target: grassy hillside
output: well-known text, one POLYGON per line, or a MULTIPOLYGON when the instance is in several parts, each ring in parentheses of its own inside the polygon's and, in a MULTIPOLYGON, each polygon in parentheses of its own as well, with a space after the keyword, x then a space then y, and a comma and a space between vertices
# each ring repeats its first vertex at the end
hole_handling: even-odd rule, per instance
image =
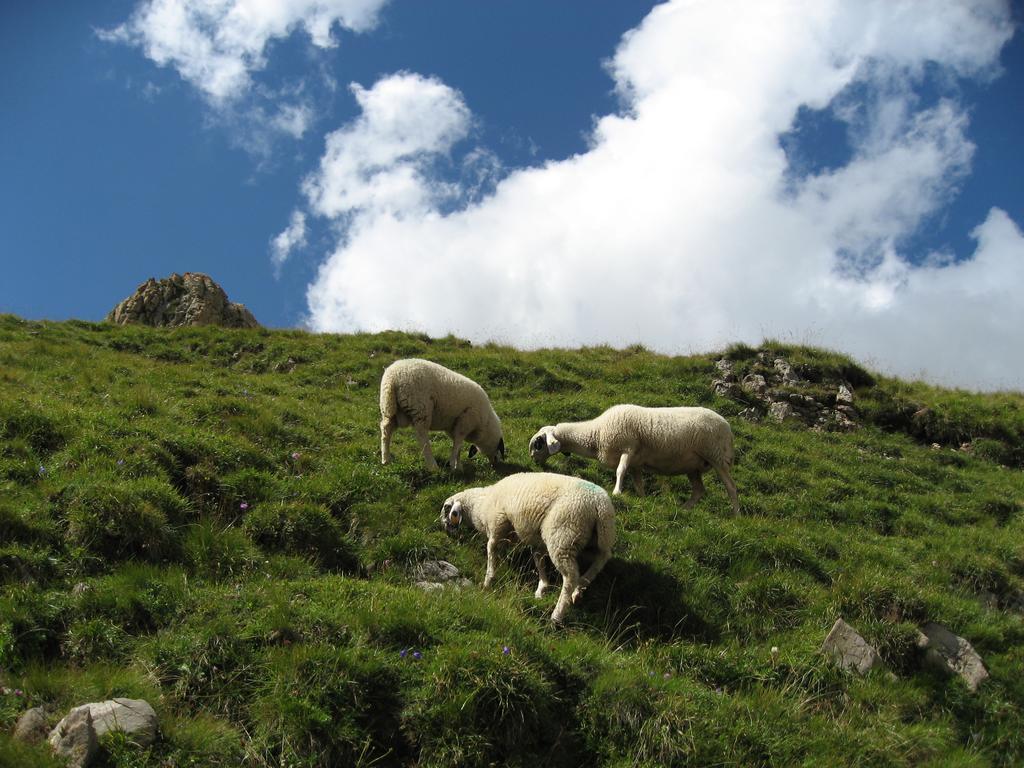
MULTIPOLYGON (((715 356, 664 357, 639 349, 523 352, 401 334, 318 337, 295 331, 121 328, 83 323, 35 323, 0 315, 0 685, 0 765, 51 765, 45 750, 22 747, 7 736, 20 710, 44 703, 56 717, 72 705, 114 695, 148 698, 162 716, 163 738, 145 754, 117 740, 105 742, 100 763, 109 766, 364 765, 1018 765, 1024 762, 1024 481, 1024 396, 976 395, 879 378, 832 352, 769 345, 812 380, 837 375, 851 382, 866 426, 848 434, 739 419, 745 404, 714 395, 715 356), (547 623, 557 594, 534 600, 532 562, 513 550, 494 589, 423 593, 409 583, 408 567, 422 559, 447 558, 479 585, 484 571, 484 542, 478 537, 448 538, 437 523, 441 501, 456 490, 500 477, 478 456, 460 473, 424 471, 411 430, 396 433, 393 465, 379 465, 377 387, 384 366, 406 355, 426 357, 470 375, 487 388, 504 423, 510 471, 529 470, 527 439, 543 424, 591 417, 615 402, 707 405, 729 417, 738 441, 735 475, 744 515, 733 519, 720 481, 708 475, 706 498, 692 511, 679 509, 689 490, 685 477, 648 483, 648 497, 617 496, 619 538, 614 557, 559 631, 547 623), (975 644, 992 675, 976 693, 921 666, 915 646, 916 627, 927 620, 940 621, 975 644), (861 678, 835 669, 817 650, 840 614, 879 649, 889 669, 861 678)), ((582 459, 558 456, 548 466, 611 487, 612 473, 582 459)), ((742 372, 757 366, 753 349, 728 350, 742 372)), ((447 437, 436 435, 435 454, 447 455, 447 437)))

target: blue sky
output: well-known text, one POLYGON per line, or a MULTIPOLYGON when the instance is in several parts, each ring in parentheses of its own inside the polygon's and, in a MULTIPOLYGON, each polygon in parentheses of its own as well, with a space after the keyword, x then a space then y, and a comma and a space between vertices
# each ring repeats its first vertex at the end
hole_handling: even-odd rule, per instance
POLYGON ((198 0, 131 0, 120 2, 4 3, 0 9, 0 155, 4 280, 0 282, 0 310, 32 318, 97 320, 145 279, 188 270, 208 272, 267 326, 343 331, 397 327, 525 346, 640 343, 667 352, 701 351, 768 336, 838 348, 886 371, 972 388, 1022 388, 1024 149, 1024 42, 1011 6, 991 0, 920 3, 864 2, 750 3, 414 2, 407 0, 224 0, 224 13, 203 15, 198 0))

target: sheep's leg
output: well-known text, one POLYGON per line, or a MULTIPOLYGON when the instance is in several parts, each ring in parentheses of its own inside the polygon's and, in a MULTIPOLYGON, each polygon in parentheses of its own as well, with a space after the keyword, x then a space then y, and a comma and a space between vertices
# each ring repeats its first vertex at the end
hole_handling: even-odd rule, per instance
POLYGON ((691 495, 687 501, 683 506, 683 509, 689 509, 695 506, 697 502, 701 499, 704 493, 704 487, 701 472, 691 472, 686 474, 691 484, 691 495))
POLYGON ((641 467, 634 467, 631 471, 631 475, 635 491, 638 496, 643 497, 645 494, 645 487, 641 467))
POLYGON ((551 617, 553 623, 560 624, 573 601, 573 596, 579 594, 579 569, 575 556, 569 555, 561 555, 552 558, 554 564, 563 577, 562 589, 557 603, 551 617))
POLYGON ((733 516, 739 516, 740 512, 737 490, 728 468, 727 465, 722 464, 714 467, 725 486, 731 500, 733 516))
POLYGON ((580 578, 579 584, 572 594, 572 602, 575 603, 579 598, 584 590, 591 584, 593 580, 603 568, 611 557, 611 552, 609 548, 608 550, 600 550, 588 569, 580 578))
POLYGON ((497 563, 498 551, 500 540, 496 537, 489 537, 487 544, 487 568, 483 585, 484 588, 490 588, 494 580, 497 563))
POLYGON ((450 434, 453 441, 452 451, 449 460, 449 465, 453 471, 459 469, 459 461, 461 449, 466 437, 470 430, 466 429, 465 419, 461 416, 455 423, 450 434))
POLYGON ((449 460, 449 465, 452 470, 459 470, 459 459, 461 450, 464 440, 464 436, 456 432, 453 436, 453 444, 451 454, 449 460))
POLYGON ((437 470, 438 466, 432 454, 429 436, 429 431, 427 423, 422 421, 418 421, 413 424, 415 432, 416 438, 421 448, 424 458, 428 470, 437 470))
POLYGON ((538 586, 535 592, 535 598, 542 598, 544 592, 549 585, 546 569, 544 561, 545 554, 536 550, 533 554, 534 562, 538 572, 539 578, 538 586))
POLYGON ((396 425, 394 419, 389 417, 382 417, 380 424, 381 438, 381 460, 384 465, 388 464, 391 458, 390 449, 391 438, 396 425))
POLYGON ((628 452, 622 454, 616 472, 616 483, 613 491, 613 495, 621 494, 622 490, 623 482, 625 476, 628 471, 631 458, 630 454, 628 452))

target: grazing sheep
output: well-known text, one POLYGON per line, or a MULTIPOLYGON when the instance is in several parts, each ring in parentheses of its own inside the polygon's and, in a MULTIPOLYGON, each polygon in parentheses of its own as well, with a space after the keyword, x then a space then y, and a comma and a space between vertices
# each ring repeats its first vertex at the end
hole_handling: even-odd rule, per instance
POLYGON ((497 561, 497 550, 503 542, 518 539, 532 548, 540 582, 534 595, 539 598, 549 584, 544 564, 545 551, 563 578, 563 587, 550 620, 560 624, 571 602, 575 602, 608 561, 615 538, 614 508, 608 495, 603 489, 585 480, 552 473, 520 473, 511 475, 488 487, 472 488, 449 497, 442 506, 441 520, 450 534, 464 521, 487 536, 487 569, 483 586, 488 589, 493 582, 497 561), (591 543, 596 544, 597 554, 587 572, 580 577, 577 555, 591 543))
POLYGON ((629 404, 615 405, 591 421, 562 423, 541 428, 530 441, 529 450, 535 461, 543 466, 549 455, 560 452, 573 453, 590 458, 597 458, 605 467, 616 468, 616 481, 613 494, 621 494, 625 475, 630 472, 637 494, 644 495, 642 469, 665 475, 686 474, 691 483, 691 495, 683 508, 688 509, 695 505, 705 492, 701 475, 710 468, 714 468, 724 484, 731 500, 733 515, 739 515, 738 495, 730 471, 733 461, 733 435, 728 422, 716 412, 700 407, 649 408, 629 404))
POLYGON ((428 469, 434 470, 438 468, 430 447, 429 430, 446 431, 454 441, 449 462, 452 469, 458 469, 462 443, 467 440, 472 443, 468 457, 473 457, 478 449, 495 465, 506 456, 501 424, 483 388, 470 379, 433 362, 420 359, 407 359, 393 362, 384 372, 380 387, 381 435, 382 464, 390 462, 390 440, 395 427, 413 426, 428 469))

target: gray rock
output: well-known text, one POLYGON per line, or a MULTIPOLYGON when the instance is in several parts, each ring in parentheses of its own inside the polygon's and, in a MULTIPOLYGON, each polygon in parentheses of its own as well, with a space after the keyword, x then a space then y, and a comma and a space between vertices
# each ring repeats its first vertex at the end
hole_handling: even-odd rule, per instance
POLYGON ((981 658, 966 639, 960 637, 941 625, 931 621, 921 628, 918 638, 918 647, 924 651, 926 663, 951 675, 959 675, 965 682, 969 690, 976 691, 980 684, 989 676, 981 658))
POLYGON ((850 388, 844 384, 839 384, 838 391, 836 397, 836 406, 852 406, 853 402, 853 394, 850 388))
POLYGON ((244 305, 230 302, 224 290, 206 274, 187 272, 183 275, 175 274, 159 281, 151 278, 137 288, 135 292, 112 309, 106 319, 117 324, 134 323, 155 326, 217 325, 236 328, 257 328, 259 324, 253 315, 244 305))
POLYGON ((860 636, 853 627, 846 623, 842 618, 838 618, 826 638, 821 648, 821 652, 831 656, 836 663, 842 668, 855 671, 862 675, 873 669, 883 666, 883 662, 877 651, 860 636))
POLYGON ((788 384, 795 384, 800 383, 804 380, 798 375, 787 361, 781 358, 774 359, 774 367, 782 376, 783 383, 788 384))
POLYGON ((723 397, 733 397, 737 395, 739 391, 738 385, 733 381, 729 381, 722 379, 716 379, 712 381, 712 386, 715 393, 723 397))
POLYGON ((794 409, 789 403, 783 402, 774 402, 769 405, 768 414, 769 418, 781 423, 796 416, 794 409))
POLYGON ((98 747, 97 735, 88 706, 81 706, 71 710, 50 733, 48 740, 57 756, 66 759, 69 768, 83 768, 89 764, 96 754, 98 747))
POLYGON ((15 739, 32 744, 37 744, 46 739, 49 731, 44 707, 34 707, 27 710, 18 718, 13 734, 15 739))
POLYGON ((728 381, 734 381, 735 379, 732 362, 723 358, 716 362, 716 367, 722 375, 722 378, 728 381))
POLYGON ((742 389, 755 395, 763 395, 767 390, 768 386, 765 377, 759 374, 747 374, 742 381, 742 389))
POLYGON ((426 591, 433 591, 447 587, 462 587, 471 585, 470 580, 462 576, 457 568, 449 562, 439 560, 437 561, 425 561, 416 565, 412 573, 412 577, 417 587, 426 591))
POLYGON ((761 412, 757 408, 749 407, 740 412, 739 416, 744 419, 751 422, 760 422, 762 418, 761 412))
MULTIPOLYGON (((75 713, 81 710, 87 711, 97 738, 110 731, 122 731, 135 743, 143 747, 149 746, 156 740, 158 729, 158 718, 151 705, 147 701, 122 698, 115 698, 107 701, 89 703, 76 708, 55 727, 54 733, 75 713)), ((54 736, 51 732, 51 743, 54 736)))

